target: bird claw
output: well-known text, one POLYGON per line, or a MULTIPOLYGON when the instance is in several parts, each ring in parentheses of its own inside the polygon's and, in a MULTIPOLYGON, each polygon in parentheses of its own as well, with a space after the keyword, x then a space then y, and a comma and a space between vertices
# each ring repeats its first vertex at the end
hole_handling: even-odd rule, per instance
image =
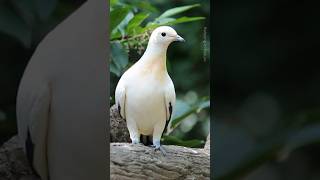
POLYGON ((143 143, 139 142, 133 142, 130 144, 141 145, 145 145, 143 143))
POLYGON ((140 144, 140 141, 136 139, 133 139, 132 142, 132 144, 140 144))
POLYGON ((158 147, 154 145, 152 145, 150 146, 154 148, 154 151, 160 151, 164 157, 165 156, 166 156, 167 153, 166 152, 162 146, 158 146, 158 147))

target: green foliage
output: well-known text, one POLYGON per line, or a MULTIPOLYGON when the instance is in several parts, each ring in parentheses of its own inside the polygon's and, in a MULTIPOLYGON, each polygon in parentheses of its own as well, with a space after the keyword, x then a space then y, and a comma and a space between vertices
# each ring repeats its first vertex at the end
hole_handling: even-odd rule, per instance
POLYGON ((174 136, 166 136, 166 135, 162 137, 162 139, 165 145, 166 144, 173 144, 181 146, 197 148, 204 147, 202 146, 206 143, 205 142, 204 140, 192 139, 194 140, 182 140, 174 136))
POLYGON ((116 8, 110 12, 110 19, 113 19, 110 22, 110 29, 113 31, 111 32, 118 30, 119 27, 117 27, 121 22, 127 15, 130 9, 128 8, 130 7, 118 7, 120 8, 116 8))
POLYGON ((128 35, 132 35, 142 33, 143 28, 140 27, 141 23, 149 16, 149 13, 142 12, 137 14, 129 21, 126 31, 128 35))
POLYGON ((178 14, 193 8, 196 7, 200 6, 200 4, 196 4, 194 5, 190 5, 179 7, 173 8, 166 11, 157 18, 156 20, 165 18, 170 17, 174 15, 178 14))
MULTIPOLYGON (((110 8, 110 33, 111 31, 110 38, 111 46, 113 46, 112 44, 120 42, 122 46, 121 48, 126 48, 126 52, 132 49, 137 49, 140 55, 145 47, 149 36, 152 30, 159 26, 164 25, 172 25, 201 20, 205 18, 202 17, 185 17, 173 18, 172 16, 182 13, 196 7, 200 6, 199 4, 183 6, 170 9, 166 11, 158 17, 152 20, 148 19, 148 23, 143 23, 150 15, 150 9, 153 13, 159 11, 145 0, 137 4, 126 4, 122 2, 118 1, 112 1, 110 8), (148 7, 145 10, 144 7, 148 7)), ((111 72, 118 76, 120 76, 126 66, 116 66, 119 68, 115 68, 115 65, 120 63, 114 62, 119 59, 111 58, 110 62, 113 66, 111 72)), ((111 52, 113 57, 117 57, 118 53, 116 49, 112 47, 111 52)))
POLYGON ((211 107, 210 106, 210 100, 207 98, 203 98, 203 99, 199 101, 194 104, 190 105, 184 101, 178 99, 176 103, 176 109, 171 122, 171 128, 176 128, 185 118, 194 113, 199 113, 202 109, 211 107))
MULTIPOLYGON (((163 25, 175 25, 190 22, 194 22, 204 20, 204 17, 194 16, 192 17, 182 16, 182 13, 188 12, 192 9, 200 7, 200 4, 188 5, 176 7, 171 7, 165 10, 162 10, 163 13, 158 13, 161 11, 147 1, 131 1, 127 3, 124 1, 112 0, 110 8, 110 24, 111 28, 110 33, 111 53, 110 61, 110 71, 115 76, 111 80, 111 84, 116 84, 124 71, 134 63, 133 59, 137 60, 142 54, 147 44, 150 35, 153 29, 163 25)), ((198 118, 200 112, 203 108, 207 110, 210 105, 208 98, 198 99, 194 102, 187 102, 182 98, 178 98, 175 112, 172 117, 170 131, 162 139, 164 144, 174 144, 189 147, 200 147, 204 145, 204 140, 192 138, 189 140, 181 140, 184 139, 189 139, 191 138, 183 138, 183 133, 178 130, 174 130, 184 121, 187 122, 189 117, 194 115, 198 118)), ((167 65, 169 70, 171 69, 171 62, 168 61, 167 65)), ((180 95, 181 91, 176 93, 180 95)), ((205 117, 209 117, 207 113, 205 117)), ((114 99, 112 96, 110 99, 114 99)))
POLYGON ((110 64, 110 72, 116 74, 117 76, 121 76, 120 75, 126 66, 127 66, 128 62, 128 54, 126 51, 119 42, 116 42, 111 44, 111 50, 113 53, 111 54, 110 61, 109 66, 110 64))

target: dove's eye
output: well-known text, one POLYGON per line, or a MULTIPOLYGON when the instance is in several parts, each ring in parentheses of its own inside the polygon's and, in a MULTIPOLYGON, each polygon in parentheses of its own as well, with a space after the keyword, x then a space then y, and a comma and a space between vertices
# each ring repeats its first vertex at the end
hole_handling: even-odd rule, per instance
POLYGON ((161 34, 164 38, 166 35, 166 33, 162 32, 161 34))

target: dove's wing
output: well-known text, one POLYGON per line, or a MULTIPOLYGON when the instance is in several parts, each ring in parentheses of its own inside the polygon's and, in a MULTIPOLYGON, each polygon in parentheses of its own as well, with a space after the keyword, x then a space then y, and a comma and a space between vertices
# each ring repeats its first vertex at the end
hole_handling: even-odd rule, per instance
POLYGON ((174 111, 176 99, 176 96, 174 86, 172 81, 171 78, 165 90, 165 100, 166 116, 166 125, 164 131, 165 132, 170 121, 172 117, 172 114, 174 111))
POLYGON ((19 133, 20 140, 25 151, 28 159, 36 173, 43 179, 47 179, 48 174, 47 151, 47 140, 50 103, 51 98, 49 85, 41 82, 39 86, 29 86, 25 84, 19 87, 17 102, 17 114, 19 133))
POLYGON ((123 119, 126 119, 125 114, 125 108, 126 94, 126 90, 124 85, 124 81, 120 79, 116 88, 115 95, 115 102, 118 109, 119 114, 120 114, 123 119))

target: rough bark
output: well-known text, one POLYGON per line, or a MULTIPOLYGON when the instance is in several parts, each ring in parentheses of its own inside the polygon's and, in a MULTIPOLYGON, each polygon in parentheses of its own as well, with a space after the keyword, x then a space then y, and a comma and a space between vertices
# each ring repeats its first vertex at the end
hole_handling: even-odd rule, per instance
MULTIPOLYGON (((208 142, 204 149, 198 149, 175 146, 163 146, 167 153, 165 157, 159 152, 150 147, 142 145, 133 145, 129 143, 116 143, 119 142, 130 142, 129 134, 124 120, 119 117, 116 107, 112 107, 110 110, 111 139, 110 150, 110 173, 111 179, 119 180, 134 179, 200 179, 209 179, 210 173, 210 150, 209 145, 210 139, 208 136, 208 142)), ((17 136, 15 136, 5 143, 0 149, 0 180, 29 180, 36 179, 19 144, 17 136)))
POLYGON ((203 149, 195 149, 176 146, 164 146, 166 153, 164 157, 160 151, 154 151, 153 148, 142 145, 134 145, 126 143, 112 143, 110 146, 111 149, 110 154, 110 163, 111 179, 120 180, 129 180, 133 179, 137 180, 146 179, 182 179, 180 180, 189 179, 194 179, 201 180, 210 178, 210 164, 209 153, 203 149))
POLYGON ((3 180, 27 180, 36 179, 30 167, 29 166, 27 159, 22 149, 19 144, 17 136, 15 136, 5 143, 3 145, 0 149, 0 179, 3 180))
POLYGON ((110 142, 131 142, 129 132, 127 128, 126 122, 119 114, 118 109, 115 105, 110 108, 110 142))
POLYGON ((207 138, 204 148, 206 151, 210 152, 210 132, 207 137, 207 138))

